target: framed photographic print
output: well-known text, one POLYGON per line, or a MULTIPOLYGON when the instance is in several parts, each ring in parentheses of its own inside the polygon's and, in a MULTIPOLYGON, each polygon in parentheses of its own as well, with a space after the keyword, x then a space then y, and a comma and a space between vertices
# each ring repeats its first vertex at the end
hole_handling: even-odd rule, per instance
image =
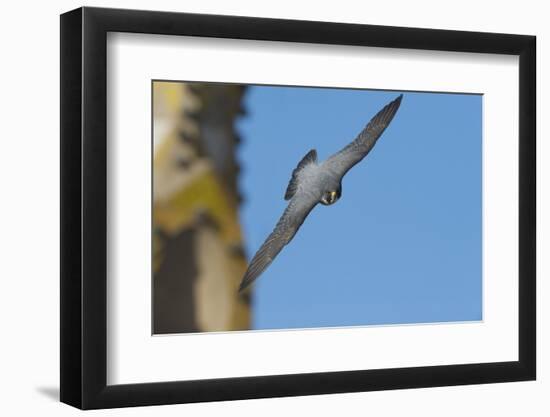
POLYGON ((535 327, 535 38, 531 36, 129 10, 82 8, 61 15, 61 401, 85 409, 531 380, 536 376, 535 327))

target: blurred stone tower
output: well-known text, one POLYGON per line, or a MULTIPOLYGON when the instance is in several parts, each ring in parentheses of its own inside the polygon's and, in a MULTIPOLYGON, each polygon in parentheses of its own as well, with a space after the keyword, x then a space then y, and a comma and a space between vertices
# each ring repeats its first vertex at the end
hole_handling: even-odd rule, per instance
POLYGON ((242 98, 245 87, 240 85, 154 81, 153 86, 153 134, 154 138, 153 189, 153 334, 249 329, 250 323, 249 298, 238 294, 237 289, 246 266, 238 214, 240 199, 237 181, 239 169, 235 155, 238 137, 235 131, 235 121, 242 113, 242 98))

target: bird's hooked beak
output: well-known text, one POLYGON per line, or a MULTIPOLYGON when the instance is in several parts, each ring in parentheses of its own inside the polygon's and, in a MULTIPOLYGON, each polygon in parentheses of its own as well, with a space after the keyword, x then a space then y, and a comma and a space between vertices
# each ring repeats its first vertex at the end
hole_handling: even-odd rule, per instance
POLYGON ((330 194, 330 202, 334 202, 336 200, 337 196, 337 195, 336 191, 331 191, 330 194))

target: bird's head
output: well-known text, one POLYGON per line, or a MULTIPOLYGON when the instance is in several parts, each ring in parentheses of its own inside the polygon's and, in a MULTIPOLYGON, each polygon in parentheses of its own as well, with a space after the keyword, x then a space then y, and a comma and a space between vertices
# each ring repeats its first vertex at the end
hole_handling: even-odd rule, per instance
POLYGON ((326 190, 323 194, 320 201, 322 205, 331 205, 335 203, 340 198, 342 193, 341 186, 339 185, 336 187, 330 187, 332 188, 326 190))

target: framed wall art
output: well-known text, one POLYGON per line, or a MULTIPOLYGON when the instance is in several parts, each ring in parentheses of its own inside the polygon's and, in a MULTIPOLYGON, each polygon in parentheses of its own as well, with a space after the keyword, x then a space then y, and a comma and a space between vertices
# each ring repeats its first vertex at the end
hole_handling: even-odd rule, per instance
POLYGON ((61 15, 61 401, 84 409, 535 380, 535 40, 532 36, 84 7, 61 15))

